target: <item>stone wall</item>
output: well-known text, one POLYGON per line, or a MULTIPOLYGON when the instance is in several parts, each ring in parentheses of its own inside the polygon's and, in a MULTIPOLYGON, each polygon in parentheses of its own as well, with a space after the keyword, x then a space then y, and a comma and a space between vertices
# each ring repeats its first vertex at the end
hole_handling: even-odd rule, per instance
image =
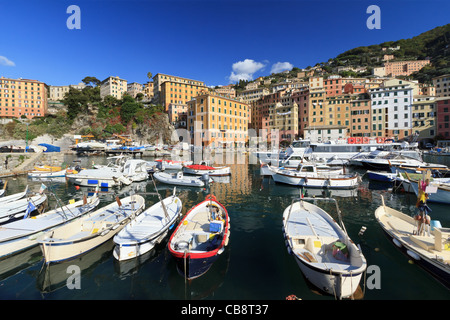
POLYGON ((54 152, 46 153, 41 152, 37 153, 0 153, 0 176, 7 176, 11 175, 24 174, 29 171, 33 170, 34 166, 39 164, 48 165, 59 166, 63 163, 64 159, 64 153, 60 152, 54 152), (8 159, 7 163, 4 162, 8 159))

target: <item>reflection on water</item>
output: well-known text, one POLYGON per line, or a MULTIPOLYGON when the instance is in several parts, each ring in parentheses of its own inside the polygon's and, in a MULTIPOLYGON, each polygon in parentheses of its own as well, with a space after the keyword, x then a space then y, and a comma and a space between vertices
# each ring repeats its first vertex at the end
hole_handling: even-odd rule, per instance
MULTIPOLYGON (((294 294, 301 299, 330 300, 334 297, 318 295, 304 279, 294 259, 287 253, 282 233, 282 215, 284 208, 290 205, 293 199, 300 197, 300 188, 275 184, 272 180, 259 176, 259 165, 250 163, 247 156, 236 153, 231 176, 217 179, 207 187, 201 188, 176 187, 176 192, 183 204, 183 213, 204 199, 207 194, 212 193, 225 205, 229 213, 231 226, 230 243, 224 252, 205 275, 188 282, 178 273, 175 262, 166 248, 167 238, 151 252, 138 258, 123 262, 116 261, 112 255, 113 241, 108 242, 75 260, 62 264, 44 266, 39 247, 0 261, 0 299, 134 299, 167 300, 216 299, 283 300, 289 295, 294 294), (81 269, 81 290, 70 289, 65 285, 69 275, 66 268, 74 263, 81 269)), ((387 205, 411 215, 415 212, 415 195, 390 192, 387 184, 373 184, 364 177, 361 184, 356 190, 333 190, 325 193, 321 190, 309 189, 305 195, 311 197, 329 196, 337 199, 347 231, 354 242, 360 245, 369 265, 376 265, 381 269, 381 290, 365 290, 364 299, 450 299, 450 293, 423 270, 408 261, 383 234, 374 217, 374 211, 381 203, 382 194, 387 205), (362 236, 357 235, 363 225, 368 228, 362 236)), ((155 191, 154 184, 150 181, 131 185, 121 189, 101 190, 99 195, 103 206, 113 201, 115 196, 124 197, 134 193, 144 193, 147 208, 158 201, 155 191)), ((46 182, 47 187, 63 202, 82 198, 84 194, 92 192, 91 188, 77 188, 66 181, 46 182)), ((24 177, 8 178, 8 194, 22 191, 28 183, 32 191, 38 191, 42 181, 33 181, 24 177)), ((432 218, 440 220, 443 226, 450 226, 450 216, 446 205, 430 204, 432 218)), ((81 157, 82 167, 89 167, 93 164, 106 164, 106 157, 81 157)), ((171 196, 175 187, 156 182, 157 189, 162 197, 171 196)), ((333 204, 317 203, 336 218, 336 208, 333 204)), ((50 209, 56 205, 55 197, 49 196, 50 209)), ((70 163, 77 158, 68 156, 65 162, 70 163)))

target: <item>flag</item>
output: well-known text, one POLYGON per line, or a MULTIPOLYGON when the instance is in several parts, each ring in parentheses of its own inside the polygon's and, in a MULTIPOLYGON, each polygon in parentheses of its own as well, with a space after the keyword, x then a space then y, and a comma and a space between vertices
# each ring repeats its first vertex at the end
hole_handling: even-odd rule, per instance
POLYGON ((42 182, 39 192, 41 195, 43 193, 46 188, 47 190, 46 184, 45 186, 42 182))
POLYGON ((30 200, 27 207, 27 208, 25 212, 24 219, 28 218, 32 211, 36 210, 36 208, 30 200))

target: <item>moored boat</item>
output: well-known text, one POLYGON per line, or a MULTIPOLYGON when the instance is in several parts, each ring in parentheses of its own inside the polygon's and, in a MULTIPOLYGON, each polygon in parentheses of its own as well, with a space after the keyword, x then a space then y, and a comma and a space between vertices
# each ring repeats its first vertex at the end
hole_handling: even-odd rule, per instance
POLYGON ((154 161, 160 163, 161 168, 163 168, 166 170, 181 170, 183 166, 193 165, 193 161, 187 160, 179 160, 161 159, 157 159, 154 161))
POLYGON ((212 195, 208 195, 204 200, 189 210, 179 224, 169 239, 168 248, 173 257, 175 258, 178 270, 186 279, 194 279, 206 273, 224 250, 228 243, 230 234, 230 220, 226 208, 212 195))
POLYGON ((288 252, 293 255, 304 276, 314 285, 322 291, 334 296, 338 299, 350 298, 355 294, 367 265, 366 259, 359 248, 355 245, 346 232, 336 200, 331 198, 304 198, 295 200, 283 211, 283 231, 288 252), (340 223, 339 225, 329 214, 319 207, 304 200, 330 200, 335 201, 340 223))
MULTIPOLYGON (((429 232, 421 232, 417 219, 385 205, 383 196, 381 196, 382 201, 382 205, 375 210, 375 217, 385 234, 395 245, 400 250, 410 258, 418 265, 427 271, 447 288, 450 289, 450 245, 448 241, 450 234, 450 228, 434 227, 430 228, 429 232)), ((433 224, 433 220, 430 220, 431 224, 433 224)))
POLYGON ((37 239, 42 233, 79 217, 86 213, 95 209, 99 203, 99 199, 96 191, 91 197, 76 201, 72 201, 55 209, 27 219, 22 219, 2 225, 0 229, 0 258, 12 255, 38 245, 37 239))
POLYGON ((95 248, 114 237, 129 221, 142 212, 145 207, 145 201, 143 197, 139 195, 133 195, 121 199, 117 198, 115 202, 103 207, 80 218, 65 224, 43 234, 38 240, 42 252, 46 263, 51 263, 63 261, 71 259, 81 255, 95 248))
POLYGON ((31 178, 35 179, 44 178, 56 178, 65 177, 66 175, 66 169, 58 171, 37 171, 39 170, 28 172, 28 177, 31 178))
POLYGON ((77 185, 84 186, 99 186, 103 188, 108 188, 116 186, 128 185, 133 182, 125 176, 120 172, 116 172, 106 169, 86 169, 74 174, 69 174, 65 176, 73 183, 77 185))
POLYGON ((210 178, 206 175, 205 177, 191 176, 186 176, 182 174, 184 173, 180 171, 175 173, 159 172, 155 172, 153 175, 154 178, 160 182, 168 184, 184 186, 203 187, 208 182, 210 178))
POLYGON ((131 259, 144 254, 153 249, 155 245, 159 243, 167 236, 169 229, 175 224, 181 213, 182 205, 181 200, 173 194, 173 195, 156 203, 144 211, 123 228, 114 238, 115 247, 113 253, 114 257, 120 261, 131 259))
POLYGON ((46 193, 37 193, 35 194, 27 194, 26 197, 17 200, 6 202, 1 203, 0 208, 0 224, 11 222, 17 219, 22 218, 27 215, 31 214, 39 208, 47 199, 46 193))
POLYGON ((272 172, 272 177, 275 182, 280 183, 303 187, 314 188, 345 189, 357 188, 359 181, 359 177, 356 173, 346 174, 342 174, 339 169, 320 172, 317 169, 314 164, 304 164, 294 170, 269 166, 269 168, 272 172))
POLYGON ((223 176, 230 175, 231 173, 231 169, 230 167, 222 166, 218 167, 214 166, 210 166, 206 164, 195 164, 191 165, 183 166, 182 170, 184 174, 185 173, 195 175, 200 175, 219 176, 223 176))

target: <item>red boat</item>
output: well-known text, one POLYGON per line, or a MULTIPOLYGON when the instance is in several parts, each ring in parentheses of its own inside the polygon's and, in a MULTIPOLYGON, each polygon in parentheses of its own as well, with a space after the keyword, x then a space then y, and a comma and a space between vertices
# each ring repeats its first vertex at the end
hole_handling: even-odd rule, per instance
POLYGON ((230 234, 229 226, 229 217, 226 208, 220 203, 216 199, 214 195, 207 195, 205 200, 190 209, 172 234, 169 241, 168 246, 169 251, 176 260, 178 271, 187 279, 194 279, 206 273, 224 250, 228 243, 230 234))

